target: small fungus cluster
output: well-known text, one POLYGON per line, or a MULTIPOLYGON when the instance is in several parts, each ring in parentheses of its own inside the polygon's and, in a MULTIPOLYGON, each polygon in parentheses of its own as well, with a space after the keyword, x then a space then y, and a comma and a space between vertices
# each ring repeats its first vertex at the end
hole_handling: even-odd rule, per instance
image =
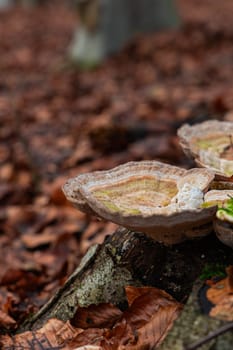
POLYGON ((222 122, 214 120, 192 126, 184 125, 177 131, 181 145, 186 153, 193 158, 199 167, 188 170, 156 161, 148 161, 130 162, 106 171, 97 171, 80 175, 67 181, 63 188, 66 197, 80 210, 86 213, 96 215, 101 218, 118 224, 131 230, 145 233, 157 241, 167 244, 173 244, 181 242, 186 239, 205 236, 211 232, 214 226, 217 235, 222 242, 233 248, 233 146, 232 142, 233 136, 233 122, 222 122))

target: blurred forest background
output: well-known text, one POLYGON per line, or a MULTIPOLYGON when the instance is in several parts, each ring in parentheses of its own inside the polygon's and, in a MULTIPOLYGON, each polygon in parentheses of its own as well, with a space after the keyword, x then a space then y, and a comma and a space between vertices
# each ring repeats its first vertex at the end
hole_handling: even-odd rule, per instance
POLYGON ((155 159, 188 168, 193 165, 184 155, 177 141, 176 131, 184 122, 195 123, 210 119, 233 121, 233 30, 232 22, 233 2, 228 0, 176 0, 177 27, 146 33, 138 33, 132 37, 113 55, 109 55, 97 66, 78 65, 70 59, 69 52, 74 33, 79 30, 80 20, 74 7, 70 2, 56 0, 42 2, 33 6, 18 3, 0 9, 0 231, 0 329, 14 329, 30 314, 42 306, 73 271, 90 245, 97 242, 103 242, 105 236, 112 233, 117 228, 114 224, 101 222, 88 217, 74 209, 68 204, 60 188, 69 177, 98 169, 107 169, 129 160, 155 159))

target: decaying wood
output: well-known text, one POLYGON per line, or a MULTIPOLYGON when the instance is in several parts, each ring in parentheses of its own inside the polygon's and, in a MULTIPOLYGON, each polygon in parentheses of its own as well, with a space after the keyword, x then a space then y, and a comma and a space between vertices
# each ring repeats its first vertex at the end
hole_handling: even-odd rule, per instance
MULTIPOLYGON (((18 331, 35 330, 42 326, 51 318, 57 318, 63 321, 72 320, 79 306, 86 307, 91 304, 110 303, 117 305, 123 309, 127 306, 125 295, 125 286, 130 285, 137 286, 148 285, 164 289, 179 301, 185 301, 191 291, 193 283, 197 278, 205 264, 214 260, 218 263, 233 264, 232 250, 224 247, 212 234, 201 240, 187 241, 178 245, 167 247, 156 242, 142 233, 133 232, 121 227, 111 235, 107 237, 102 245, 95 245, 91 247, 82 260, 80 265, 69 278, 64 285, 41 310, 24 324, 18 331)), ((203 315, 197 302, 197 287, 195 287, 181 316, 175 324, 175 326, 161 350, 183 350, 187 346, 219 327, 223 323, 203 315)), ((226 347, 220 348, 224 338, 229 346, 228 337, 232 343, 232 337, 227 334, 215 341, 218 346, 213 350, 230 350, 226 347)), ((207 343, 203 349, 209 350, 207 343)), ((215 344, 213 340, 210 344, 215 344)))
POLYGON ((127 306, 125 297, 124 286, 131 285, 137 286, 144 285, 154 286, 164 289, 177 299, 184 301, 190 293, 193 284, 205 264, 214 260, 220 263, 233 264, 232 250, 223 250, 221 243, 211 235, 201 240, 187 241, 178 245, 167 247, 156 242, 142 233, 138 233, 130 231, 124 228, 118 228, 111 236, 107 237, 102 245, 95 245, 91 247, 82 260, 79 266, 69 278, 64 285, 41 310, 24 324, 19 331, 39 328, 49 319, 53 317, 66 321, 72 319, 78 307, 86 307, 92 304, 96 304, 109 302, 123 308, 127 306))
POLYGON ((165 248, 151 239, 140 233, 134 233, 124 229, 120 228, 111 236, 106 239, 104 244, 92 246, 82 260, 80 265, 69 278, 65 284, 43 308, 23 326, 21 330, 30 329, 35 329, 43 325, 46 320, 53 317, 60 319, 64 321, 71 319, 79 306, 86 307, 92 304, 97 304, 105 302, 116 304, 123 307, 126 301, 124 291, 124 287, 128 285, 135 285, 150 284, 154 275, 160 275, 165 259, 165 248))

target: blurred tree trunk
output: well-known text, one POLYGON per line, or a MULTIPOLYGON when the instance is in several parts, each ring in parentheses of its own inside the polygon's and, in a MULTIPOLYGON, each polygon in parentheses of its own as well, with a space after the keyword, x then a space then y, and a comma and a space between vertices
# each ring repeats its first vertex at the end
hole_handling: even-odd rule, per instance
POLYGON ((69 51, 70 58, 75 62, 86 64, 96 64, 102 61, 107 55, 118 52, 133 36, 139 33, 144 33, 171 28, 176 28, 179 24, 179 20, 173 0, 75 0, 80 20, 79 26, 75 32, 69 51))
POLYGON ((37 0, 21 0, 21 4, 26 7, 32 7, 36 5, 37 5, 37 0))
POLYGON ((12 5, 12 0, 0 0, 0 9, 5 8, 6 8, 12 5))
POLYGON ((48 2, 50 1, 42 0, 20 0, 20 1, 18 0, 18 3, 19 1, 21 5, 27 8, 28 7, 30 7, 28 8, 33 7, 38 5, 43 4, 47 2, 48 2))
POLYGON ((0 9, 3 8, 7 8, 14 5, 21 5, 25 7, 32 7, 46 2, 46 0, 0 0, 0 9))

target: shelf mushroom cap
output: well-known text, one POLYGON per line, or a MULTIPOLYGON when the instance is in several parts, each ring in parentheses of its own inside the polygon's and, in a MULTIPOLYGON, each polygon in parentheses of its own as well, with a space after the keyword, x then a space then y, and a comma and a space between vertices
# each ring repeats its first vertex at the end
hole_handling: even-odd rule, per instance
POLYGON ((208 168, 214 171, 217 179, 225 181, 232 181, 232 187, 229 182, 229 188, 233 187, 233 122, 224 122, 216 120, 212 120, 197 124, 191 126, 187 124, 183 125, 178 131, 178 135, 180 139, 180 143, 185 153, 189 156, 193 157, 198 166, 208 168))
POLYGON ((216 213, 216 217, 214 220, 214 229, 218 238, 226 245, 233 249, 233 190, 212 190, 205 195, 205 199, 206 205, 218 205, 218 209, 216 213))
POLYGON ((204 195, 213 179, 215 174, 206 169, 194 169, 188 170, 155 161, 142 161, 140 162, 130 162, 106 171, 97 171, 90 173, 82 174, 70 180, 64 185, 63 190, 67 198, 79 209, 84 212, 94 214, 101 218, 118 224, 135 231, 143 232, 158 241, 169 244, 179 243, 185 239, 204 235, 210 232, 211 221, 216 211, 216 207, 203 208, 204 195))

